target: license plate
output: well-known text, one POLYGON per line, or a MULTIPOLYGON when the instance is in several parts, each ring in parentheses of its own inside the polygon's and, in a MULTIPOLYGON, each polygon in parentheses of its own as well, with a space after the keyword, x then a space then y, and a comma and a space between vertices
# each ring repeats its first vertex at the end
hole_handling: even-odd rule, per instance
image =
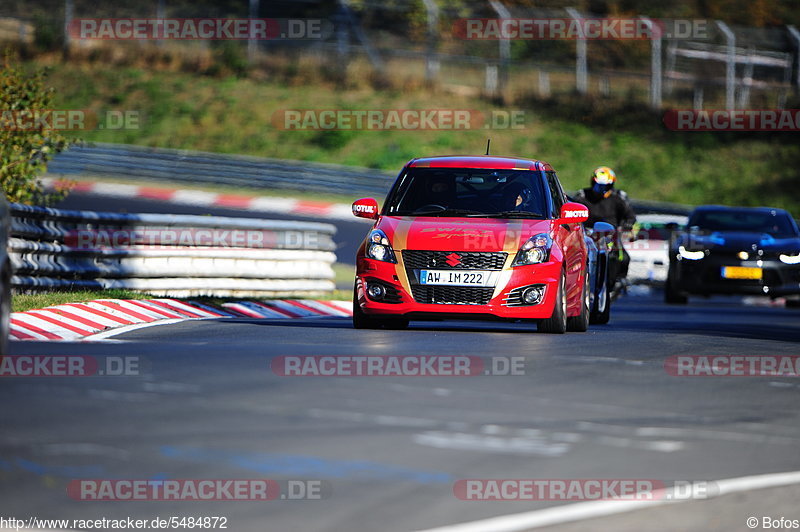
POLYGON ((751 267, 722 267, 722 277, 729 279, 753 279, 757 280, 762 278, 763 272, 761 268, 751 267))
POLYGON ((492 286, 491 279, 491 272, 462 270, 457 271, 449 270, 419 270, 419 277, 420 284, 431 285, 471 286, 492 286))

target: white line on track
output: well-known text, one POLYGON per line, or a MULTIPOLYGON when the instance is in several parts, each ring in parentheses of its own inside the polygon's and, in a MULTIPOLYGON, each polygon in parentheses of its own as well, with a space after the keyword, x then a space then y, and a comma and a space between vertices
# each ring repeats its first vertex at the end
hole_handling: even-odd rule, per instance
MULTIPOLYGON (((654 493, 655 500, 613 500, 591 501, 564 505, 533 511, 428 529, 420 532, 519 532, 531 529, 629 512, 644 508, 699 500, 677 497, 671 488, 660 494, 654 493)), ((747 476, 720 480, 713 482, 718 488, 718 493, 709 499, 735 493, 761 489, 800 484, 800 471, 747 476)))

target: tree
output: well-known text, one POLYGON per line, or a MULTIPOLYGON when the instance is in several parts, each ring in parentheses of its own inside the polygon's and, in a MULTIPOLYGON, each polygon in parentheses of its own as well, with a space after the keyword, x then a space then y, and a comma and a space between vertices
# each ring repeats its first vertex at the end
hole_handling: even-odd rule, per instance
POLYGON ((61 187, 56 192, 50 193, 45 192, 41 179, 50 159, 76 141, 69 141, 62 133, 54 119, 61 118, 53 111, 54 89, 45 87, 45 71, 39 70, 27 75, 9 50, 5 52, 0 77, 0 182, 6 197, 9 201, 31 204, 48 204, 63 198, 68 191, 68 187, 61 187))

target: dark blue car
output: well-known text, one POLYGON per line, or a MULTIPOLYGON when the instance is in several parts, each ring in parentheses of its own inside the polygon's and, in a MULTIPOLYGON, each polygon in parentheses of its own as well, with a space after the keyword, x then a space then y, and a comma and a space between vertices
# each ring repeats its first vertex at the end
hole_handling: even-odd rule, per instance
POLYGON ((685 230, 674 234, 670 246, 670 259, 664 299, 668 303, 686 303, 688 295, 732 294, 761 295, 773 297, 800 294, 800 231, 795 221, 787 211, 775 208, 750 208, 717 206, 700 206, 692 212, 685 230))

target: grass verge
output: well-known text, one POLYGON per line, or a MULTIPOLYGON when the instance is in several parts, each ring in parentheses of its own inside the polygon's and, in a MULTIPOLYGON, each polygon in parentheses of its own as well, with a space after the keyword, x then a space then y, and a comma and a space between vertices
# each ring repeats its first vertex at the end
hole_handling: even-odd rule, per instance
POLYGON ((294 83, 291 79, 220 78, 181 72, 163 72, 101 64, 55 63, 48 83, 56 89, 58 109, 89 109, 101 115, 107 110, 136 110, 140 117, 138 128, 69 132, 88 140, 326 162, 396 171, 408 160, 421 155, 482 153, 490 135, 493 153, 545 159, 556 168, 568 192, 586 186, 592 168, 602 164, 616 169, 621 185, 633 199, 670 201, 683 204, 720 203, 736 205, 770 205, 800 212, 800 145, 797 133, 703 133, 667 131, 660 114, 640 105, 609 98, 579 99, 568 95, 551 99, 518 96, 510 104, 426 88, 376 90, 367 86, 338 87, 318 80, 294 83), (469 109, 486 113, 524 111, 523 129, 417 130, 286 130, 274 121, 287 109, 469 109))
POLYGON ((124 290, 115 290, 80 291, 68 292, 57 292, 41 293, 25 295, 14 295, 12 298, 12 312, 19 312, 47 307, 66 303, 70 303, 90 301, 98 299, 143 299, 154 297, 148 294, 124 290))

